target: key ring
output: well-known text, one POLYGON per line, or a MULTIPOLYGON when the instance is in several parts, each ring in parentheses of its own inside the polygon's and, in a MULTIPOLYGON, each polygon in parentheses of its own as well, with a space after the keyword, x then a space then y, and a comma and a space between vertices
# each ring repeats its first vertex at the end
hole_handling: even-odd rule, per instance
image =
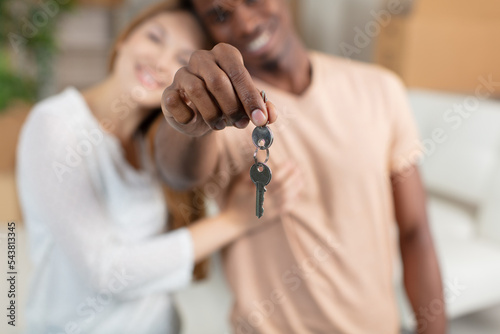
MULTIPOLYGON (((263 89, 260 93, 262 98, 263 98, 264 103, 266 103, 267 105, 268 100, 266 92, 263 89)), ((267 127, 269 124, 269 118, 266 124, 267 127)))
POLYGON ((267 149, 271 147, 273 143, 273 134, 271 130, 271 129, 266 126, 262 127, 255 127, 255 128, 252 133, 252 140, 254 144, 258 149, 263 150, 267 149))
MULTIPOLYGON (((257 154, 260 149, 258 148, 256 148, 256 149, 253 156, 254 158, 255 164, 259 164, 260 163, 257 159, 257 154)), ((265 164, 269 161, 269 150, 268 148, 264 149, 266 150, 266 158, 264 162, 262 163, 265 164)))
POLYGON ((266 92, 263 90, 260 92, 262 99, 263 97, 263 100, 266 104, 268 101, 268 100, 266 92))

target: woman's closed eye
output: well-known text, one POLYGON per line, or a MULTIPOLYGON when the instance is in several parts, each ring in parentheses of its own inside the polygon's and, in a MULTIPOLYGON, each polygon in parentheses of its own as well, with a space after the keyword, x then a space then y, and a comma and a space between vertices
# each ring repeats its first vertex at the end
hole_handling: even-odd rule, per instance
POLYGON ((163 36, 159 36, 161 35, 155 32, 148 32, 147 37, 153 42, 157 44, 161 44, 163 42, 162 37, 163 36))
POLYGON ((159 24, 155 22, 154 24, 148 27, 147 34, 148 39, 157 44, 163 44, 165 37, 166 33, 163 27, 159 24))

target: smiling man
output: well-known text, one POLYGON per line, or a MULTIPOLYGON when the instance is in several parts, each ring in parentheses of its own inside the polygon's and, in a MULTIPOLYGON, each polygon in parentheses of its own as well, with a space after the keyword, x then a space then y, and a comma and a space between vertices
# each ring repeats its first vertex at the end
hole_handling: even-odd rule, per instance
MULTIPOLYGON (((405 287, 418 320, 432 304, 443 303, 441 279, 426 215, 424 192, 415 159, 421 151, 416 129, 406 100, 405 91, 399 79, 386 70, 306 50, 292 27, 290 14, 285 0, 192 0, 187 2, 217 44, 211 51, 195 51, 188 65, 177 72, 173 83, 163 94, 162 106, 166 120, 157 135, 157 159, 165 179, 170 185, 179 188, 190 188, 208 181, 215 175, 235 176, 240 171, 248 171, 253 162, 250 121, 255 125, 269 124, 276 136, 271 151, 271 162, 280 163, 292 160, 300 167, 305 185, 301 192, 301 200, 273 225, 239 239, 224 252, 224 264, 226 275, 235 299, 232 316, 235 333, 373 333, 390 334, 399 332, 398 312, 393 289, 394 264, 397 258, 398 241, 403 261, 405 287), (265 104, 258 94, 262 88, 274 103, 265 104)), ((418 333, 445 333, 446 323, 443 307, 441 312, 419 322, 418 333)), ((221 188, 218 198, 223 204, 227 184, 216 184, 221 188)))

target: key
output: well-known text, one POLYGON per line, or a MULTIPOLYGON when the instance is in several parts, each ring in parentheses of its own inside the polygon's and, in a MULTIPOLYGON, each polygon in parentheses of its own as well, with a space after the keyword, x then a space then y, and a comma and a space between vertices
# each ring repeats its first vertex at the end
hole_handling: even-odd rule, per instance
POLYGON ((251 167, 250 171, 250 175, 252 180, 256 186, 256 215, 259 219, 263 216, 264 210, 263 206, 264 202, 264 194, 266 190, 265 186, 269 184, 272 177, 272 173, 269 167, 265 163, 258 162, 251 167))
POLYGON ((270 128, 267 126, 264 126, 260 127, 255 127, 255 128, 252 133, 252 140, 255 146, 261 150, 265 150, 270 148, 273 142, 274 137, 272 132, 270 128))
MULTIPOLYGON (((270 128, 266 125, 264 126, 257 127, 253 130, 252 135, 252 140, 255 146, 261 150, 264 150, 269 149, 273 142, 274 137, 272 132, 270 128)), ((265 91, 261 91, 261 97, 266 104, 268 100, 265 91)))

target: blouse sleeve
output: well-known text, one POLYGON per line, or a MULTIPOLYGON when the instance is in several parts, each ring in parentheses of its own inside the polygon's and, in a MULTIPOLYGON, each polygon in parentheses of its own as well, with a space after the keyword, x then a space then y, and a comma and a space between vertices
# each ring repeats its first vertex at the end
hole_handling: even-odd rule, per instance
POLYGON ((90 164, 87 160, 94 157, 89 155, 79 162, 68 155, 68 151, 78 144, 78 140, 68 123, 59 116, 49 113, 33 113, 23 130, 18 150, 18 172, 19 194, 25 217, 27 221, 43 226, 56 244, 65 252, 79 274, 97 290, 110 289, 119 298, 135 298, 152 293, 173 291, 187 285, 191 280, 194 263, 193 247, 190 232, 185 228, 152 237, 140 242, 133 242, 120 235, 119 231, 110 222, 110 217, 100 199, 100 195, 91 182, 90 164))
POLYGON ((408 102, 406 90, 400 79, 395 75, 391 73, 387 75, 388 83, 387 95, 388 107, 390 114, 390 118, 392 134, 389 158, 389 166, 390 172, 395 174, 403 172, 419 162, 423 154, 421 142, 419 138, 418 130, 408 102))

